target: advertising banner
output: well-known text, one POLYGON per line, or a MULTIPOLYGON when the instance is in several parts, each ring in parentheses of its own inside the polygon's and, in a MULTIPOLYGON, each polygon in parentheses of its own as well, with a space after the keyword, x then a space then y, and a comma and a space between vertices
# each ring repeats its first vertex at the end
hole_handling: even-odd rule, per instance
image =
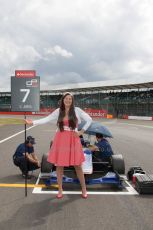
POLYGON ((91 117, 100 118, 106 118, 107 116, 107 112, 108 114, 107 110, 103 110, 102 108, 102 110, 98 109, 85 109, 83 110, 91 116, 91 117))
POLYGON ((22 78, 32 78, 36 77, 36 71, 34 70, 15 70, 15 77, 22 78))

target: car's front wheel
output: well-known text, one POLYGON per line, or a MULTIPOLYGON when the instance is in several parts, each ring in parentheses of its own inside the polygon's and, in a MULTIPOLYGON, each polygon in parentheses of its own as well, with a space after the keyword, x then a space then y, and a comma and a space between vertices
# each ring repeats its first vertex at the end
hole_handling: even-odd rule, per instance
POLYGON ((53 164, 48 162, 47 160, 48 156, 48 154, 43 154, 41 164, 41 173, 50 173, 51 172, 53 168, 53 164))

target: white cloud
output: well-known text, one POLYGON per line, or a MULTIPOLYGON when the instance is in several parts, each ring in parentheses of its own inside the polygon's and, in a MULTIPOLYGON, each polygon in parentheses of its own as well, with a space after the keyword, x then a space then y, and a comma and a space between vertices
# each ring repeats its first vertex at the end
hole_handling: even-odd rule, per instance
POLYGON ((0 39, 0 61, 3 66, 7 68, 12 65, 23 65, 27 66, 28 64, 32 65, 34 63, 38 60, 41 59, 41 55, 36 51, 34 47, 30 46, 31 45, 20 46, 12 41, 7 39, 0 39))
MULTIPOLYGON (((78 73, 74 72, 58 72, 58 73, 47 76, 48 80, 48 86, 54 84, 52 85, 57 84, 65 84, 63 83, 67 84, 72 82, 74 83, 83 82, 84 80, 78 73)), ((42 85, 41 85, 43 88, 43 90, 45 86, 44 81, 42 85)))
POLYGON ((46 54, 57 55, 67 58, 71 58, 73 56, 71 52, 69 52, 66 50, 62 48, 58 45, 56 45, 56 46, 48 48, 49 49, 45 49, 45 52, 46 54))

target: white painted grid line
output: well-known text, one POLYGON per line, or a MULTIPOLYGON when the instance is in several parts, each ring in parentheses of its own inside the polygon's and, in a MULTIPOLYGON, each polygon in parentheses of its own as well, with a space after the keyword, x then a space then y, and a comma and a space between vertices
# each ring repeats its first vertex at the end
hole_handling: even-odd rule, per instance
MULTIPOLYGON (((18 135, 26 131, 24 130, 21 131, 15 134, 4 139, 0 141, 0 144, 18 135)), ((33 126, 28 128, 25 130, 29 130, 35 127, 36 126, 33 126)))
MULTIPOLYGON (((127 183, 129 187, 126 187, 127 191, 122 192, 122 191, 109 192, 109 191, 102 192, 98 192, 88 191, 87 193, 90 195, 139 195, 137 191, 132 187, 128 181, 125 182, 127 183)), ((56 194, 59 192, 57 191, 43 191, 41 187, 35 187, 32 192, 32 193, 37 194, 56 194)), ((81 191, 63 191, 63 194, 72 195, 81 194, 81 191)), ((41 177, 41 174, 39 174, 38 180, 37 180, 36 184, 37 186, 41 177)))

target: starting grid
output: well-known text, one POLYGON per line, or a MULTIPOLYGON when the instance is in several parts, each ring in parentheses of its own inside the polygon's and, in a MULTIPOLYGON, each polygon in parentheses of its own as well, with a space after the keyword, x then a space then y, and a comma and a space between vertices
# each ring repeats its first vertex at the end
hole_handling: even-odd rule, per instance
MULTIPOLYGON (((100 188, 101 192, 100 190, 99 192, 99 187, 97 190, 96 188, 94 184, 94 192, 92 186, 92 184, 89 188, 87 185, 87 193, 90 195, 139 195, 139 193, 133 188, 131 184, 127 181, 126 176, 124 176, 122 177, 124 184, 124 185, 123 189, 119 189, 114 191, 111 191, 111 189, 105 189, 105 191, 103 187, 100 188)), ((44 186, 40 186, 38 185, 43 183, 40 183, 42 174, 40 173, 37 180, 34 188, 32 192, 34 194, 57 194, 58 192, 58 188, 57 184, 54 184, 49 187, 44 188, 44 186)), ((72 191, 72 190, 70 192, 69 188, 64 188, 63 195, 64 194, 70 195, 74 195, 81 194, 80 188, 72 191)), ((72 188, 73 184, 70 184, 71 188, 72 188)), ((63 187, 64 187, 64 183, 63 182, 63 187)))

